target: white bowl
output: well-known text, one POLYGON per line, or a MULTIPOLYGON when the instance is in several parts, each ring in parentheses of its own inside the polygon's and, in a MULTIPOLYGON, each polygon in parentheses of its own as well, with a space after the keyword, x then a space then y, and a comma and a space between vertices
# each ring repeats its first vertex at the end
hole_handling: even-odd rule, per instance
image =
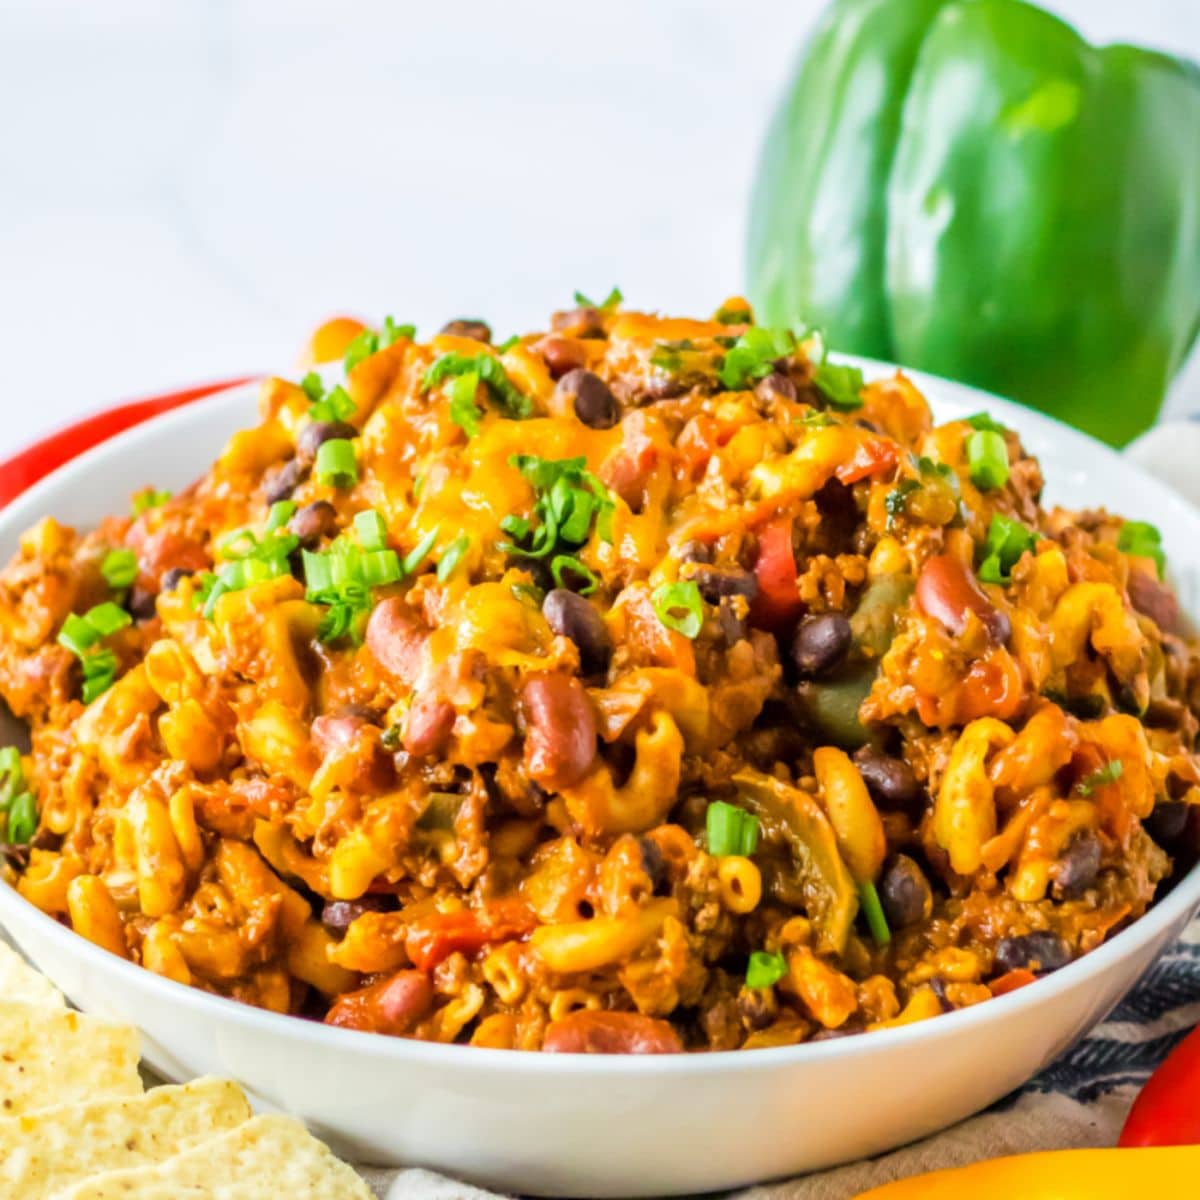
MULTIPOLYGON (((873 1155, 956 1122, 1017 1088, 1103 1017, 1181 930, 1200 903, 1200 868, 1191 872, 1149 913, 1099 949, 1035 984, 990 1002, 911 1026, 816 1044, 754 1051, 638 1058, 546 1055, 439 1045, 353 1032, 264 1012, 176 984, 114 957, 62 927, 0 884, 0 920, 18 945, 81 1009, 135 1024, 143 1033, 146 1059, 172 1081, 212 1072, 237 1077, 262 1103, 300 1116, 343 1154, 368 1163, 429 1166, 504 1190, 560 1196, 622 1196, 705 1192, 780 1177, 873 1155)), ((46 513, 84 525, 125 506, 135 486, 182 486, 205 469, 231 431, 255 420, 254 388, 240 388, 132 430, 59 470, 0 515, 0 556, 14 552, 19 532, 46 513)), ((1022 433, 1026 446, 1042 459, 1052 500, 1073 506, 1101 505, 1159 525, 1176 575, 1188 583, 1200 565, 1200 515, 1171 491, 1100 444, 1047 418, 960 385, 914 374, 942 420, 985 408, 1022 433)), ((881 364, 862 363, 869 375, 883 372, 881 364)))

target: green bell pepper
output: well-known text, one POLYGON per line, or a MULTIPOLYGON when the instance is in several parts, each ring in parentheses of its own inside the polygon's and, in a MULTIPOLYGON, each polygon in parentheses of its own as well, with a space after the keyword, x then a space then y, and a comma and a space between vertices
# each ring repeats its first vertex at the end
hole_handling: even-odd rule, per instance
POLYGON ((1026 402, 1120 446, 1153 423, 1170 382, 1200 332, 1200 69, 1182 60, 1128 46, 1092 47, 1060 20, 1020 0, 835 0, 809 41, 767 137, 755 187, 748 246, 749 295, 769 325, 817 324, 836 348, 894 361, 969 382, 1026 402))

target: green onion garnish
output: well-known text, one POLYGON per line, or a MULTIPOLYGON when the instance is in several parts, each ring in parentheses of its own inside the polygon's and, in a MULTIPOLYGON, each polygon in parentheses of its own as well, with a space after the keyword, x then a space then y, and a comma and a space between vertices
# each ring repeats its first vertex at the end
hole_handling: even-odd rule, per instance
POLYGON ((426 533, 405 557, 402 562, 403 573, 405 577, 415 574, 434 546, 439 529, 435 527, 426 533))
POLYGON ((5 816, 7 822, 3 840, 10 844, 27 844, 37 830, 37 807, 26 780, 20 755, 16 747, 9 746, 0 751, 0 816, 5 816))
POLYGON ((313 421, 324 422, 346 422, 358 411, 355 402, 341 385, 336 385, 327 395, 316 390, 324 386, 315 372, 306 376, 302 386, 309 397, 313 401, 307 413, 313 421))
POLYGON ((861 907, 871 933, 878 946, 885 946, 891 942, 891 933, 874 883, 868 880, 858 884, 858 889, 861 907))
POLYGON ((478 380, 487 386, 489 396, 505 416, 515 419, 527 418, 532 412, 532 403, 511 381, 499 360, 488 353, 469 355, 452 352, 439 357, 426 372, 420 390, 427 391, 447 380, 471 374, 478 374, 478 380))
POLYGON ((443 583, 452 575, 470 544, 470 539, 466 534, 462 534, 453 540, 442 554, 437 566, 436 576, 439 583, 443 583))
POLYGON ((116 548, 107 553, 101 564, 101 572, 110 587, 119 591, 131 587, 139 575, 139 566, 137 556, 133 550, 125 548, 116 548))
POLYGON ((15 798, 8 813, 6 838, 10 844, 19 845, 28 844, 36 832, 38 820, 36 803, 31 793, 25 792, 15 798))
POLYGON ((701 629, 704 617, 704 603, 697 584, 691 580, 661 585, 652 593, 652 600, 657 616, 663 625, 690 639, 696 639, 701 629))
POLYGON ((782 954, 774 954, 756 950, 749 957, 745 981, 745 987, 756 990, 771 987, 787 974, 787 962, 782 954))
POLYGON ((497 353, 502 355, 506 353, 515 346, 520 343, 521 339, 519 335, 514 334, 501 343, 496 346, 497 353))
POLYGON ((1085 797, 1089 796, 1098 788, 1115 782, 1123 776, 1123 762, 1117 758, 1107 762, 1104 767, 1098 769, 1087 776, 1076 786, 1078 794, 1085 797))
POLYGON ((347 488, 358 482, 358 467, 354 443, 348 439, 334 438, 322 443, 318 450, 315 469, 318 483, 336 488, 347 488))
POLYGON ((974 429, 980 431, 989 431, 1002 434, 1006 432, 1006 427, 997 421, 986 411, 981 411, 963 419, 974 429))
POLYGON ((153 508, 162 506, 172 498, 172 493, 166 490, 146 489, 133 496, 131 505, 132 513, 135 518, 153 508))
POLYGON ((987 536, 982 551, 982 560, 978 570, 979 577, 983 582, 1005 585, 1011 582, 1011 571, 1026 551, 1034 549, 1037 539, 1036 534, 1021 523, 998 514, 992 516, 987 536))
POLYGON ((99 643, 106 637, 132 624, 132 619, 128 613, 113 602, 106 602, 92 608, 82 615, 69 614, 59 632, 57 642, 76 656, 82 664, 84 680, 82 694, 84 702, 89 704, 112 685, 115 680, 118 664, 115 653, 111 649, 99 647, 99 643))
POLYGON ((826 361, 819 364, 813 372, 813 381, 816 387, 833 407, 842 411, 849 411, 860 408, 863 403, 861 393, 864 386, 863 372, 855 366, 837 364, 826 361))
POLYGON ((1004 436, 992 430, 976 430, 967 439, 967 453, 970 479, 981 490, 995 490, 1003 487, 1008 480, 1010 471, 1007 446, 1004 436))
POLYGON ((391 345, 401 337, 412 339, 415 335, 415 326, 411 324, 396 324, 390 315, 385 317, 382 328, 378 331, 366 329, 359 333, 348 346, 344 358, 344 368, 347 375, 364 359, 391 345))
POLYGON ((774 330, 763 327, 752 327, 738 338, 726 354, 718 373, 722 385, 729 390, 740 390, 772 373, 778 360, 792 356, 796 347, 796 338, 788 329, 774 330))
POLYGON ((471 370, 455 378, 450 388, 450 399, 449 414, 453 422, 463 429, 469 438, 474 437, 480 430, 481 416, 476 400, 481 380, 479 372, 471 370))
POLYGON ((596 309, 603 311, 610 311, 616 308, 624 299, 623 295, 619 287, 614 286, 610 291, 603 302, 598 304, 576 289, 574 293, 574 301, 578 306, 596 309))
POLYGON ((268 518, 264 528, 264 534, 272 534, 285 527, 297 511, 297 503, 290 501, 280 501, 273 504, 268 512, 268 518))
POLYGON ((706 829, 709 854, 715 857, 736 856, 748 856, 754 853, 757 847, 759 834, 759 825, 757 817, 743 809, 723 801, 716 801, 709 804, 706 813, 706 829))
POLYGON ((387 526, 382 516, 374 510, 366 510, 356 515, 354 522, 355 531, 361 546, 368 551, 376 551, 385 549, 387 541, 387 526))
POLYGON ((1118 549, 1132 556, 1150 558, 1155 562, 1158 576, 1161 580, 1165 574, 1166 557, 1162 547, 1162 539, 1160 531, 1154 525, 1141 521, 1125 521, 1118 536, 1118 549))

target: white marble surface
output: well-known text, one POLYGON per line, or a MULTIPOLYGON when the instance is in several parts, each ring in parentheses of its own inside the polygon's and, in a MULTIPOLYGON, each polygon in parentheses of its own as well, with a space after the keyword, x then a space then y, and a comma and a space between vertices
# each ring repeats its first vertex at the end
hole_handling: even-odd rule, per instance
MULTIPOLYGON (((427 327, 464 312, 489 316, 501 335, 568 301, 574 287, 602 292, 618 281, 633 302, 688 310, 708 308, 741 286, 742 214, 764 120, 800 38, 820 7, 815 0, 745 0, 699 3, 608 0, 589 6, 515 0, 431 4, 390 0, 0 0, 0 347, 4 352, 2 453, 75 415, 135 395, 248 370, 286 368, 311 325, 334 310, 415 320, 427 327)), ((1200 1, 1057 0, 1053 5, 1094 37, 1133 39, 1200 56, 1200 1)), ((1194 360, 1183 388, 1200 408, 1200 362, 1194 360)))

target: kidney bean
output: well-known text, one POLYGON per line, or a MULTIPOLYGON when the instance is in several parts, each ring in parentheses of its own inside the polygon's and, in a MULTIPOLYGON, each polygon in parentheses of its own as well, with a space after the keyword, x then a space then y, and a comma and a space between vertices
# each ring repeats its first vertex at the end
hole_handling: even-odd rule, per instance
POLYGON ((520 701, 527 728, 524 754, 527 774, 551 792, 577 784, 591 767, 596 755, 597 735, 593 711, 582 685, 577 678, 558 673, 544 673, 530 676, 522 687, 520 701))
POLYGON ((827 674, 843 660, 851 645, 852 633, 848 619, 840 613, 828 613, 804 618, 798 627, 791 646, 791 657, 802 678, 811 679, 827 674))
POLYGON ((1184 832, 1187 826, 1190 808, 1187 803, 1180 801, 1163 801, 1156 805, 1144 823, 1146 830, 1156 843, 1165 846, 1177 840, 1184 832))
POLYGON ((678 1034, 668 1022, 633 1013, 581 1010, 549 1024, 543 1044, 543 1050, 552 1053, 611 1054, 662 1054, 683 1052, 683 1046, 678 1034))
POLYGON ((458 318, 448 322, 440 329, 441 334, 472 339, 485 344, 490 344, 492 339, 492 332, 490 326, 484 321, 474 318, 458 318))
POLYGON ((394 761, 380 743, 377 728, 362 716, 353 714, 325 715, 316 718, 312 724, 312 739, 324 757, 334 753, 355 754, 356 760, 351 782, 365 792, 385 789, 394 778, 394 761))
POLYGON ((900 759, 885 754, 871 746, 864 746, 854 753, 854 761, 873 798, 880 807, 890 811, 904 811, 913 812, 922 806, 925 796, 910 765, 900 759))
POLYGON ((1179 603, 1173 591, 1147 572, 1135 569, 1130 571, 1127 586, 1130 602, 1137 611, 1151 618, 1164 633, 1178 634, 1181 630, 1181 612, 1179 603))
POLYGON ((1075 899, 1082 895, 1095 881, 1101 865, 1102 847, 1096 833, 1085 831, 1076 835, 1069 843, 1059 859, 1055 869, 1054 888, 1056 895, 1065 899, 1075 899))
POLYGON ((329 501, 319 500, 300 508, 293 516, 288 524, 289 531, 299 539, 301 546, 310 550, 316 547, 322 538, 328 536, 332 537, 337 531, 337 511, 329 501))
POLYGON ((1071 949, 1062 938, 1052 932, 1039 931, 1001 939, 997 946, 994 963, 995 970, 999 973, 1025 968, 1039 973, 1055 971, 1071 961, 1071 949))
POLYGON ((755 393, 760 400, 766 401, 777 398, 793 401, 797 398, 797 390, 792 380, 785 373, 778 371, 774 371, 756 384, 755 393))
POLYGON ((325 1019, 327 1024, 396 1036, 405 1035, 433 1006, 433 990, 429 978, 423 971, 407 969, 360 990, 343 995, 331 1008, 325 1019))
POLYGON ((616 425, 620 418, 619 406, 610 388, 599 376, 583 368, 577 368, 570 371, 558 381, 557 390, 562 396, 572 396, 575 414, 581 422, 593 429, 609 429, 616 425))
POLYGON ((367 647, 378 663, 389 673, 410 686, 415 682, 420 671, 424 648, 428 633, 410 612, 401 598, 391 597, 376 605, 367 623, 366 634, 367 647))
POLYGON ((352 425, 343 421, 313 421, 304 428, 297 441, 297 453, 296 460, 310 467, 315 461, 319 449, 325 442, 336 439, 355 439, 358 435, 358 430, 352 425))
POLYGON ((916 601, 924 612, 938 621, 954 636, 961 635, 967 626, 968 614, 972 612, 983 622, 993 640, 1003 645, 1011 634, 1011 624, 1006 615, 999 612, 981 588, 977 580, 957 557, 944 554, 932 557, 924 564, 916 584, 916 601))
POLYGON ((583 674, 588 675, 606 671, 612 652, 612 641, 602 617, 586 599, 564 588, 556 588, 547 593, 541 610, 551 628, 556 634, 570 639, 578 647, 583 674))
POLYGON ((268 503, 272 504, 289 499, 296 488, 307 479, 310 472, 310 465, 302 463, 298 458, 292 458, 269 477, 265 483, 264 496, 268 503))
POLYGON ((717 605, 722 597, 745 596, 748 600, 752 600, 758 595, 759 587, 757 578, 751 571, 738 567, 718 567, 701 564, 687 578, 696 584, 701 594, 708 603, 717 605))
POLYGON ((586 358, 584 345, 579 339, 554 335, 548 335, 536 342, 536 348, 542 357, 552 378, 559 380, 569 372, 582 366, 586 358))
POLYGON ((344 933, 354 921, 365 913, 387 911, 393 907, 386 898, 367 894, 357 900, 337 900, 325 902, 321 915, 321 922, 329 930, 336 933, 344 933))
POLYGON ((417 697, 409 710, 402 739, 403 748, 413 757, 425 757, 435 754, 443 747, 451 732, 456 718, 455 710, 447 701, 435 695, 422 695, 417 697))
POLYGON ((912 858, 898 853, 886 864, 880 881, 879 894, 881 903, 890 926, 897 929, 904 928, 927 920, 932 910, 932 893, 929 883, 917 863, 912 858))

